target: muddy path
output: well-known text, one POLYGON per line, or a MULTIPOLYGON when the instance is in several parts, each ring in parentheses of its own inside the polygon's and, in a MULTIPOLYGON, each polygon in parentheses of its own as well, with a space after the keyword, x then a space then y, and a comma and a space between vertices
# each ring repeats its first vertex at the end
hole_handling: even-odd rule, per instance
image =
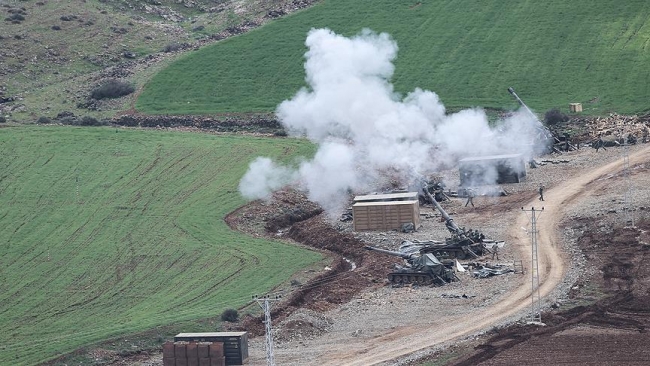
MULTIPOLYGON (((386 362, 422 349, 438 345, 479 332, 518 314, 522 314, 531 306, 530 283, 525 283, 504 299, 493 306, 482 311, 480 318, 463 316, 447 318, 442 325, 445 331, 441 333, 440 328, 411 325, 399 327, 369 342, 357 343, 350 343, 318 360, 317 364, 328 365, 368 365, 386 362)), ((563 216, 566 208, 586 194, 590 194, 587 185, 605 175, 615 173, 624 168, 623 158, 597 168, 575 173, 560 185, 548 189, 545 193, 545 201, 541 202, 536 198, 523 207, 545 207, 538 223, 538 239, 540 296, 545 297, 561 282, 568 265, 566 256, 560 247, 560 238, 559 223, 563 216)), ((515 225, 510 229, 521 258, 529 258, 531 250, 530 239, 520 227, 529 227, 528 218, 522 215, 515 225)), ((650 161, 650 146, 629 155, 630 165, 650 161)), ((513 210, 522 208, 512 206, 513 210)), ((529 259, 527 268, 531 268, 529 259)))

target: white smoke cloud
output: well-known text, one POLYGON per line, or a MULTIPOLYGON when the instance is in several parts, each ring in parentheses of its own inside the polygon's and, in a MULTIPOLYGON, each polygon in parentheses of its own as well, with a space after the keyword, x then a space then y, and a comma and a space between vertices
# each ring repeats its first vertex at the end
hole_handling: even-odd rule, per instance
POLYGON ((397 55, 397 43, 386 33, 377 34, 367 29, 349 39, 326 29, 311 29, 306 40, 307 49, 305 66, 307 87, 301 88, 294 97, 281 103, 275 113, 289 133, 295 136, 305 136, 320 147, 312 161, 303 162, 297 172, 281 167, 261 158, 254 162, 239 187, 245 189, 244 179, 251 185, 242 194, 247 198, 268 197, 270 191, 292 179, 308 193, 309 197, 327 209, 338 210, 347 198, 344 193, 361 191, 375 188, 382 171, 411 172, 429 172, 455 163, 460 157, 520 153, 527 158, 532 157, 533 148, 530 144, 537 122, 530 114, 518 113, 498 124, 498 128, 489 127, 487 115, 482 109, 474 108, 451 114, 447 113, 437 94, 417 88, 403 98, 394 91, 390 80, 394 71, 393 61, 397 55))
POLYGON ((258 157, 250 164, 248 170, 241 180, 239 185, 239 189, 242 196, 248 199, 269 199, 272 192, 290 183, 295 180, 297 176, 295 171, 289 168, 277 165, 270 158, 264 157, 258 157))

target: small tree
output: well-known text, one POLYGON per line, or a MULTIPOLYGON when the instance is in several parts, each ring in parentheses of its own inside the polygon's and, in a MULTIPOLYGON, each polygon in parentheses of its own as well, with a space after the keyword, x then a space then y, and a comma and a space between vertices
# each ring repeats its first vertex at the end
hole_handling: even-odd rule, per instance
POLYGON ((43 116, 42 116, 38 118, 37 123, 40 124, 48 124, 52 123, 51 119, 47 117, 43 116))
POLYGON ((136 90, 131 84, 117 80, 110 80, 105 82, 92 91, 91 96, 94 99, 99 100, 107 98, 118 98, 132 93, 136 90))
POLYGON ((81 119, 80 124, 80 125, 85 126, 101 126, 102 124, 102 122, 98 121, 96 118, 88 116, 85 116, 81 119))
POLYGON ((238 320, 238 315, 239 317, 238 311, 234 309, 225 309, 221 315, 221 319, 222 321, 235 322, 238 320))

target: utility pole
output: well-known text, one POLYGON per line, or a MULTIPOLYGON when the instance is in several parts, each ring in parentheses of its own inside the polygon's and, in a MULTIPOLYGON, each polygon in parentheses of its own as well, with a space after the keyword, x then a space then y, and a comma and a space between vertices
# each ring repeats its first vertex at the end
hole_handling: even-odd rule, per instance
POLYGON ((530 219, 531 225, 531 229, 530 233, 531 237, 531 309, 530 323, 541 323, 541 301, 539 289, 539 269, 537 243, 537 219, 538 217, 544 209, 542 206, 541 210, 536 210, 533 206, 531 209, 527 210, 522 207, 522 211, 529 212, 531 213, 530 219))
POLYGON ((632 187, 630 174, 629 153, 629 149, 628 138, 623 133, 623 151, 624 173, 625 184, 626 184, 624 196, 624 205, 623 209, 624 213, 625 227, 633 227, 635 226, 633 214, 631 213, 632 197, 632 187))
POLYGON ((266 350, 267 366, 275 366, 273 348, 273 343, 271 323, 270 302, 273 301, 279 301, 281 297, 280 295, 276 295, 272 297, 265 295, 261 298, 254 294, 253 298, 258 304, 264 312, 265 318, 264 322, 265 324, 265 346, 266 350))

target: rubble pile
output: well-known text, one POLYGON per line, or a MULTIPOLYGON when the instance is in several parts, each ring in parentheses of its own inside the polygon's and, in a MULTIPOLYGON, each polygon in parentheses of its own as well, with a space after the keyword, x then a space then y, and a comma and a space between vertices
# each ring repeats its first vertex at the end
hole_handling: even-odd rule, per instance
POLYGON ((594 139, 600 136, 624 137, 630 134, 639 138, 646 136, 646 143, 648 140, 647 136, 650 135, 650 114, 639 116, 635 115, 627 116, 615 114, 610 114, 609 116, 603 117, 590 117, 580 121, 586 126, 589 136, 594 139))
POLYGON ((332 326, 333 320, 324 315, 307 309, 300 309, 286 318, 279 326, 277 334, 274 334, 274 338, 279 342, 284 342, 296 340, 312 339, 330 330, 332 326))

